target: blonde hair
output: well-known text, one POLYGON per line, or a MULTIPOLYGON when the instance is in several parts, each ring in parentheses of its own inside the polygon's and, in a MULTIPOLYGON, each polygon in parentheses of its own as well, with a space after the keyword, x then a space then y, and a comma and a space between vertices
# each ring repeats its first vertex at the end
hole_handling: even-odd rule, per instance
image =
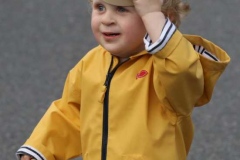
POLYGON ((181 1, 183 0, 164 0, 162 7, 162 11, 166 17, 168 17, 171 21, 173 23, 178 27, 180 26, 182 18, 185 17, 190 10, 190 5, 186 2, 181 1))

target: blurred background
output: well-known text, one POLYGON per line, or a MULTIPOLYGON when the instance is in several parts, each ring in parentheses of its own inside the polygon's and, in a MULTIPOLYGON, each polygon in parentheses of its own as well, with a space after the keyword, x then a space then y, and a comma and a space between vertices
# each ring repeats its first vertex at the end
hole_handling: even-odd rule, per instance
MULTIPOLYGON (((26 140, 37 123, 53 100, 58 99, 61 95, 65 79, 68 72, 81 58, 87 51, 96 45, 90 29, 90 8, 86 0, 0 0, 0 108, 0 151, 1 159, 10 160, 15 159, 15 152, 26 140)), ((189 156, 188 160, 240 160, 240 120, 239 116, 240 98, 240 83, 239 42, 240 31, 238 27, 240 20, 240 0, 232 0, 228 1, 224 0, 188 0, 192 7, 192 11, 183 22, 180 30, 184 33, 200 35, 214 42, 228 52, 232 59, 230 64, 218 82, 211 102, 205 106, 200 108, 196 108, 193 114, 195 126, 195 136, 189 156)))

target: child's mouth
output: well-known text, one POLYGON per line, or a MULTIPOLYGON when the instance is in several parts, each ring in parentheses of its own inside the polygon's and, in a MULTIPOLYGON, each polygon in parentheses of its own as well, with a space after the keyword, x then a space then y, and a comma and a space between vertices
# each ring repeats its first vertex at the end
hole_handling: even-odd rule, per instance
POLYGON ((102 34, 105 36, 110 37, 115 37, 120 35, 120 33, 110 33, 106 32, 102 34))
POLYGON ((121 33, 109 32, 104 32, 102 33, 105 40, 106 41, 110 42, 115 41, 119 38, 120 34, 121 33))

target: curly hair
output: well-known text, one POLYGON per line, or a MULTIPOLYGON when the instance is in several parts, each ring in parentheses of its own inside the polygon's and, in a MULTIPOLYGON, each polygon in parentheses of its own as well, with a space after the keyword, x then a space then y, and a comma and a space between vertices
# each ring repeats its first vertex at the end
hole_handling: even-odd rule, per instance
POLYGON ((162 8, 162 11, 166 17, 168 17, 171 21, 173 23, 178 27, 180 26, 182 18, 185 17, 190 10, 190 5, 186 2, 181 1, 183 0, 164 0, 162 8))

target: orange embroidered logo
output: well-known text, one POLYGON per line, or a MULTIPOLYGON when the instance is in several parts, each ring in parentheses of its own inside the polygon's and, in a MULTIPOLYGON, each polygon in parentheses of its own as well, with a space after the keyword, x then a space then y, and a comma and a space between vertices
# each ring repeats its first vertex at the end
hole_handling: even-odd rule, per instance
POLYGON ((148 73, 146 70, 143 70, 141 71, 137 74, 136 79, 145 77, 148 73))

